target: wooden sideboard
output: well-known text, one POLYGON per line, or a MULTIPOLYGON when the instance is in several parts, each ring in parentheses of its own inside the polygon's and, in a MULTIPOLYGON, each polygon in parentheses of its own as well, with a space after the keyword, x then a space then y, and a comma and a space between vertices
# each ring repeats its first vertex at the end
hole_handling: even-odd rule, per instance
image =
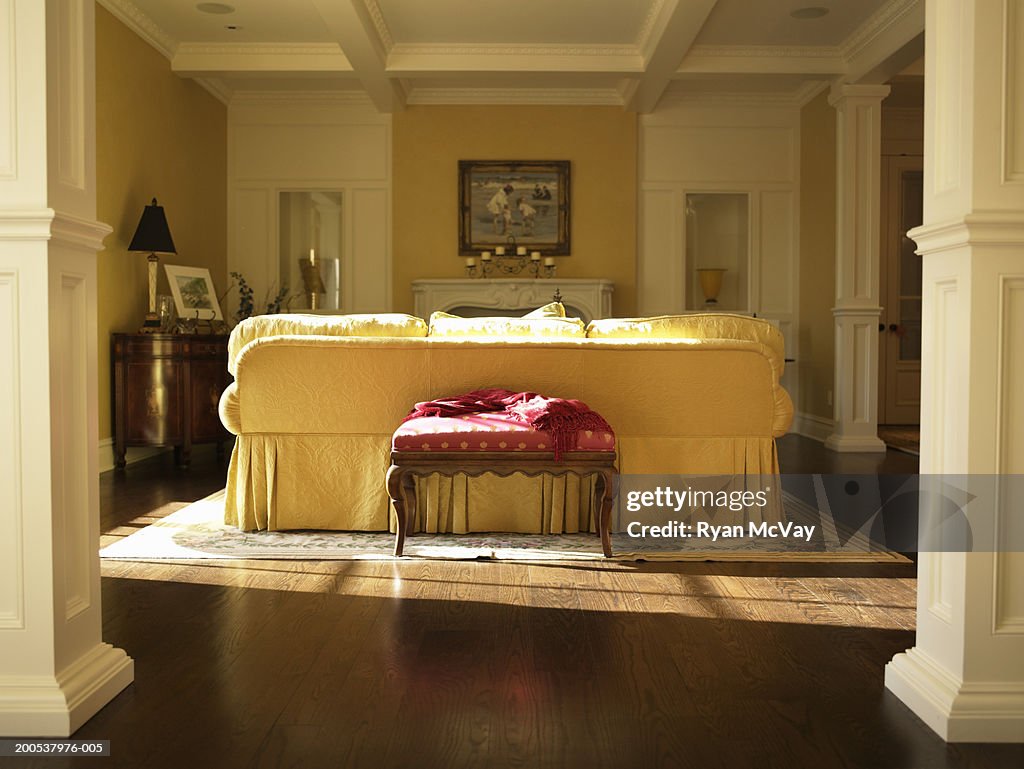
POLYGON ((217 442, 218 454, 223 452, 224 442, 232 438, 219 421, 218 404, 221 394, 231 381, 227 368, 227 336, 211 335, 136 334, 113 334, 111 344, 115 468, 124 468, 126 449, 130 447, 174 447, 179 466, 188 467, 192 444, 217 442))

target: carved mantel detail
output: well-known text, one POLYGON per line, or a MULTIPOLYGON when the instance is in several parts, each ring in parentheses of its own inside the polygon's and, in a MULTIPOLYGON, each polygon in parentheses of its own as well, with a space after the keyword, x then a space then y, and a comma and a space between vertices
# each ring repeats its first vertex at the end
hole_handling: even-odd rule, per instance
POLYGON ((552 301, 556 291, 560 292, 561 300, 572 314, 576 312, 586 321, 608 317, 612 315, 612 302, 613 282, 607 279, 483 279, 461 278, 457 279, 420 279, 412 282, 416 315, 427 319, 432 312, 471 308, 484 311, 508 312, 533 309, 552 301))

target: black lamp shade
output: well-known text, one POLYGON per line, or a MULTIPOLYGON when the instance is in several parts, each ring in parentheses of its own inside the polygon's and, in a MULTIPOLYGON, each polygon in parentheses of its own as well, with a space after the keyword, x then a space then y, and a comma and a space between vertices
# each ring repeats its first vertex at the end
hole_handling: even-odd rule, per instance
POLYGON ((177 253, 169 229, 163 207, 158 205, 156 198, 153 198, 152 204, 145 207, 134 235, 127 250, 155 253, 177 253))

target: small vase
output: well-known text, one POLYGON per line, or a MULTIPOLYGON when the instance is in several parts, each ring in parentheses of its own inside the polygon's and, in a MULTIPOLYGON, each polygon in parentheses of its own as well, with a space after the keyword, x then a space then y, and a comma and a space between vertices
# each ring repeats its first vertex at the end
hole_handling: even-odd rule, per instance
POLYGON ((695 271, 698 273, 701 289, 704 296, 706 305, 712 306, 717 304, 717 297, 721 290, 722 286, 723 276, 726 271, 726 268, 699 268, 695 271))

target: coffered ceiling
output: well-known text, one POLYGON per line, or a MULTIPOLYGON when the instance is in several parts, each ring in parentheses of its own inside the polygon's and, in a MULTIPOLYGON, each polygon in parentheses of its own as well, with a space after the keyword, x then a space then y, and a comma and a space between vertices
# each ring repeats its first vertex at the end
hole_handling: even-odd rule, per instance
POLYGON ((828 82, 883 82, 923 54, 924 0, 429 0, 224 0, 223 4, 182 0, 98 0, 104 6, 165 55, 178 75, 194 78, 225 101, 241 91, 365 92, 381 111, 394 111, 415 103, 532 103, 615 104, 640 112, 651 111, 662 98, 753 95, 799 101, 828 82))

